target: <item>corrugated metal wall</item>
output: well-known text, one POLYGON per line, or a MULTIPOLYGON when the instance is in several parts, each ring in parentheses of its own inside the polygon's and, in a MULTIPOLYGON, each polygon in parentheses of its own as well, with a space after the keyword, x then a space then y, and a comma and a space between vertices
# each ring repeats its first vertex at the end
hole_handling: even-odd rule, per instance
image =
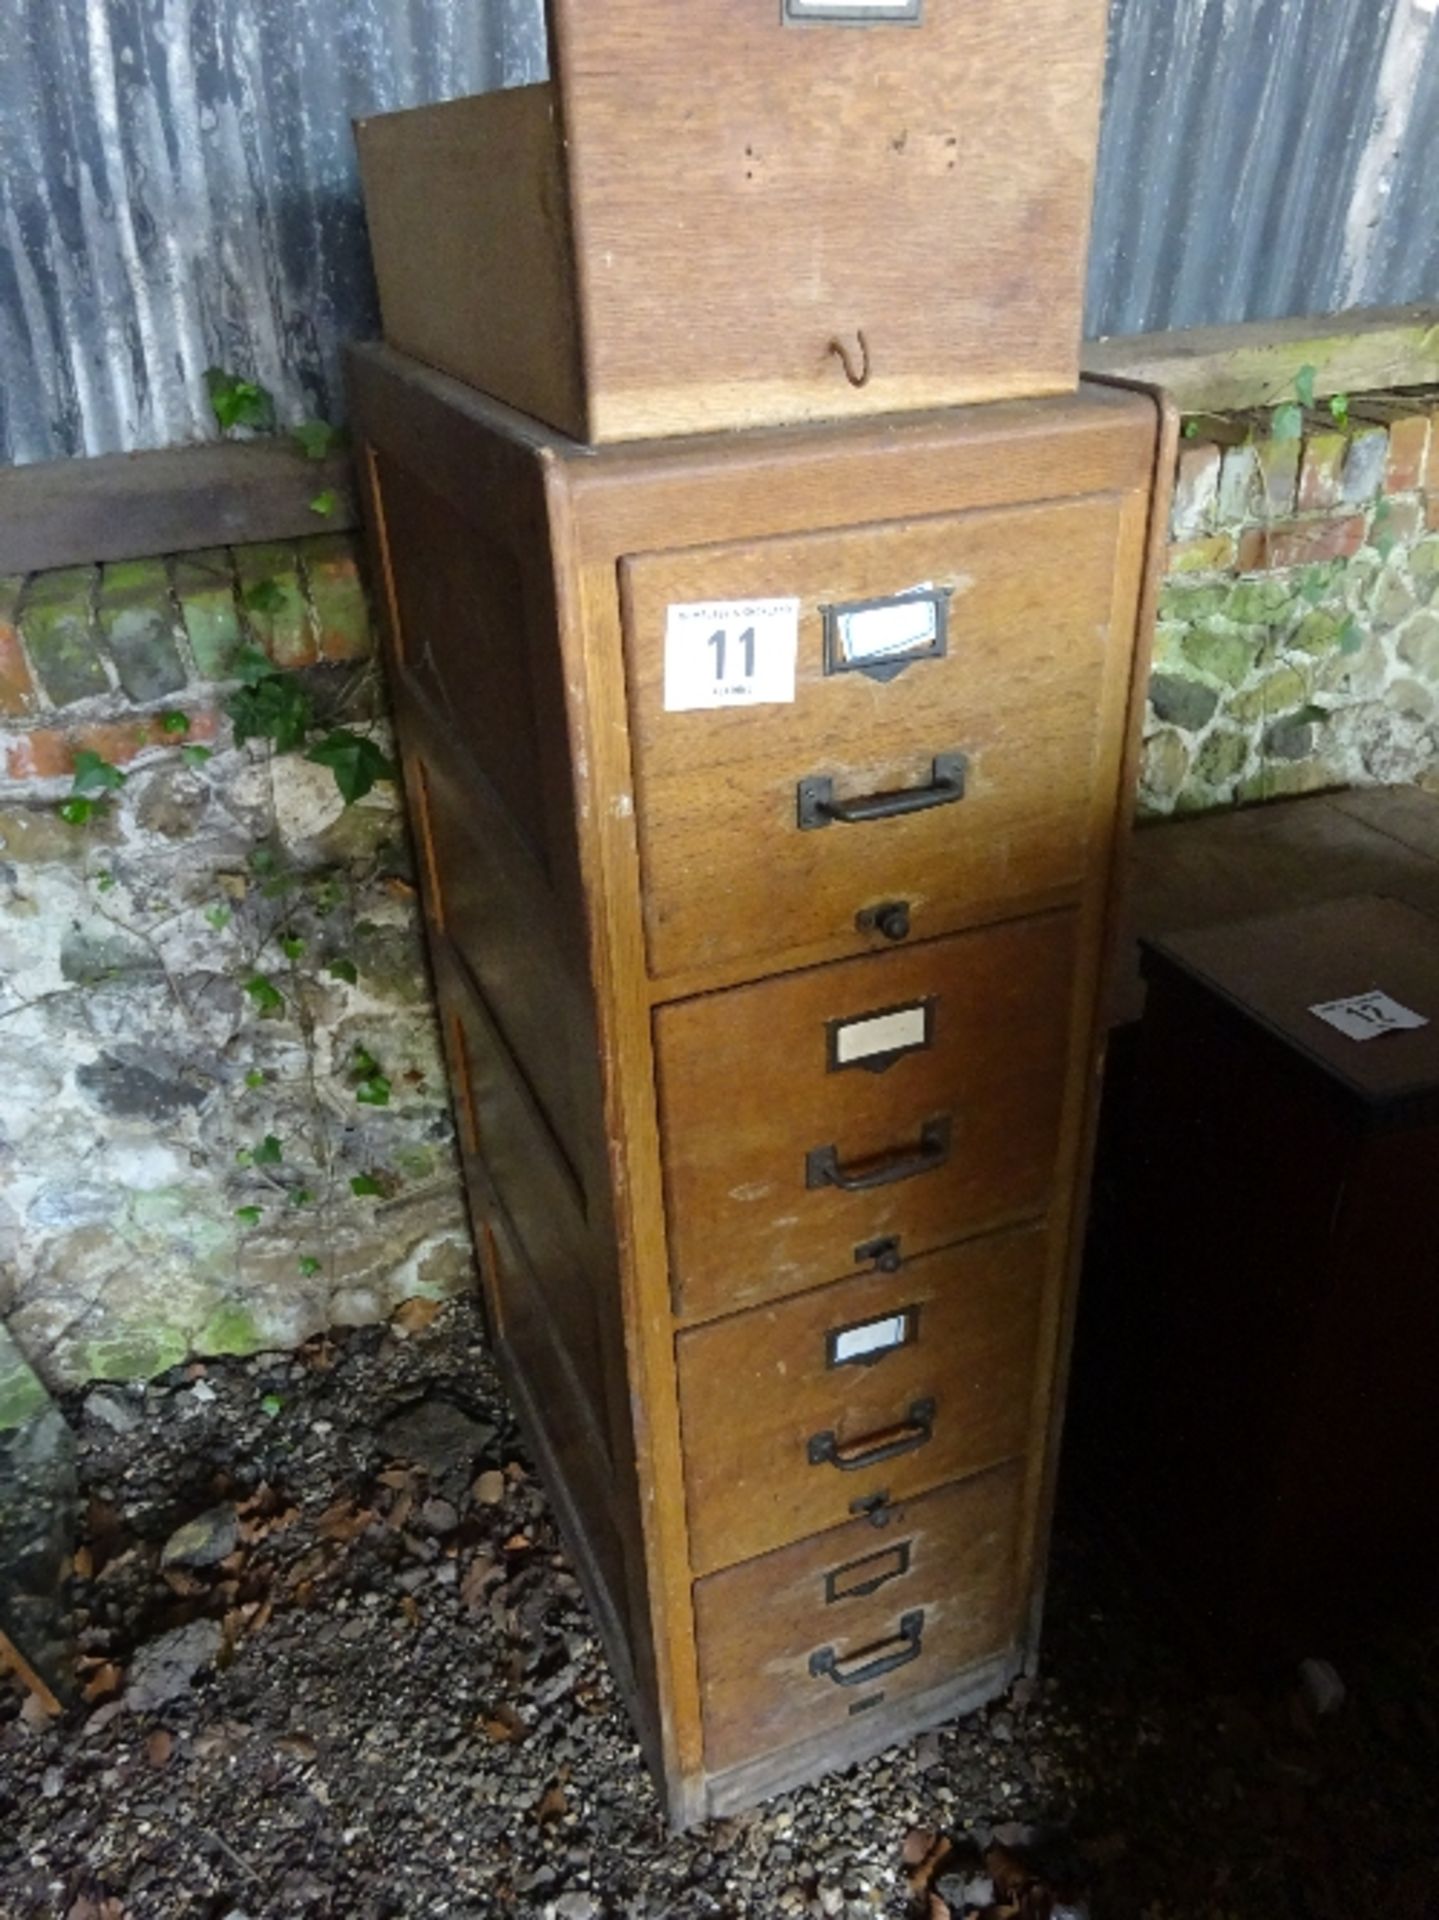
MULTIPOLYGON (((352 115, 543 76, 542 0, 0 0, 0 459, 18 461, 179 443, 210 431, 202 371, 213 362, 257 376, 278 395, 285 417, 335 412, 337 342, 375 329, 375 316, 348 124, 352 115)), ((1118 332, 1411 299, 1439 289, 1439 0, 1112 0, 1109 89, 1090 285, 1089 331, 1118 332)))
POLYGON ((1439 294, 1439 0, 1111 0, 1109 74, 1088 301, 1089 333, 1127 333, 1411 301, 1439 294))
POLYGON ((336 343, 377 326, 350 129, 352 116, 545 75, 541 0, 0 0, 0 460, 24 461, 180 443, 213 430, 202 373, 216 363, 260 378, 292 419, 336 409, 336 343))

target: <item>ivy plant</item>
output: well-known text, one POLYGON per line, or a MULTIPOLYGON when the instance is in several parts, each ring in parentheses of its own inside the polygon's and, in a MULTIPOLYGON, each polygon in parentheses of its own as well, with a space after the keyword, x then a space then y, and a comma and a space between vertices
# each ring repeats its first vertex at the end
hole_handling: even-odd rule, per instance
POLYGON ((213 365, 205 373, 206 388, 217 423, 224 433, 240 427, 255 432, 265 432, 273 429, 275 417, 274 400, 268 390, 257 381, 246 379, 213 365))

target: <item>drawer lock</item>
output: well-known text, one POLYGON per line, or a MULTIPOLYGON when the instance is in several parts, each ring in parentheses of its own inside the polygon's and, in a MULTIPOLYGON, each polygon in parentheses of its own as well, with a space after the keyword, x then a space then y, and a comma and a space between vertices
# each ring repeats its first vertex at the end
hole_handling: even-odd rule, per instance
POLYGON ((834 824, 862 824, 901 817, 957 803, 965 797, 968 766, 966 754, 957 752, 935 756, 929 784, 843 800, 834 798, 834 780, 828 775, 813 775, 800 781, 797 790, 797 813, 800 830, 815 830, 834 824))
POLYGON ((862 909, 856 916, 856 928, 863 932, 877 931, 885 938, 893 942, 899 942, 908 938, 911 930, 911 908, 907 901, 885 902, 873 908, 862 909))
POLYGON ((807 1457, 811 1465, 832 1465, 844 1472, 860 1471, 918 1450, 932 1439, 937 1409, 934 1398, 925 1398, 911 1403, 903 1423, 854 1442, 840 1443, 833 1429, 813 1435, 808 1442, 807 1457))
POLYGON ((899 1669, 921 1656, 925 1612, 921 1609, 904 1614, 900 1620, 897 1636, 849 1656, 840 1656, 832 1646, 815 1651, 810 1657, 809 1670, 812 1677, 829 1679, 840 1687, 855 1687, 865 1685, 899 1669))
POLYGON ((901 1182, 939 1168, 949 1159, 953 1124, 948 1116, 941 1116, 924 1123, 917 1149, 900 1151, 888 1156, 847 1167, 840 1163, 837 1146, 832 1144, 810 1150, 806 1157, 806 1189, 811 1191, 832 1186, 844 1192, 865 1192, 901 1182))

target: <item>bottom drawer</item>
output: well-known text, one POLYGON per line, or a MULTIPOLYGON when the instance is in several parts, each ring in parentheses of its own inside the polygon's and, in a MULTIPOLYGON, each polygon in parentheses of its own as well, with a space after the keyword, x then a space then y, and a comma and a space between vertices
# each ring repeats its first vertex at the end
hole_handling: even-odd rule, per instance
POLYGON ((1013 1643, 1017 1630, 1015 1579, 1023 1469, 1014 1463, 888 1509, 883 1528, 865 1518, 699 1581, 694 1588, 704 1716, 706 1768, 715 1773, 816 1735, 843 1731, 856 1717, 884 1702, 926 1692, 1013 1643))

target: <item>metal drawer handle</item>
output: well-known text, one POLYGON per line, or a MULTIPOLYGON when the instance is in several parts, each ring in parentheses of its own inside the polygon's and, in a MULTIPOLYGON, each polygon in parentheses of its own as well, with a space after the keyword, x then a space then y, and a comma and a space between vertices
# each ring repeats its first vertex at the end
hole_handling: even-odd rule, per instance
POLYGON ((849 1656, 840 1656, 832 1646, 811 1653, 808 1672, 815 1678, 828 1678, 841 1687, 858 1687, 891 1673, 915 1660, 921 1655, 924 1618, 923 1609, 904 1614, 900 1621, 897 1635, 892 1639, 849 1656))
POLYGON ((930 785, 836 801, 832 777, 819 775, 800 780, 797 790, 798 823, 801 830, 820 829, 833 823, 860 824, 905 816, 956 803, 965 797, 968 765, 967 755, 957 752, 934 757, 930 785))
POLYGON ((949 1116, 940 1116, 925 1123, 921 1131, 918 1150, 901 1152, 848 1169, 840 1163, 836 1144, 812 1149, 806 1156, 806 1189, 813 1190, 831 1186, 845 1192, 865 1192, 897 1183, 933 1170, 945 1164, 950 1154, 952 1124, 949 1116))
POLYGON ((833 1430, 813 1435, 806 1446, 810 1465, 832 1465, 842 1471, 859 1471, 915 1451, 932 1440, 937 1409, 934 1398, 925 1398, 911 1403, 904 1422, 858 1441, 841 1444, 833 1430))

